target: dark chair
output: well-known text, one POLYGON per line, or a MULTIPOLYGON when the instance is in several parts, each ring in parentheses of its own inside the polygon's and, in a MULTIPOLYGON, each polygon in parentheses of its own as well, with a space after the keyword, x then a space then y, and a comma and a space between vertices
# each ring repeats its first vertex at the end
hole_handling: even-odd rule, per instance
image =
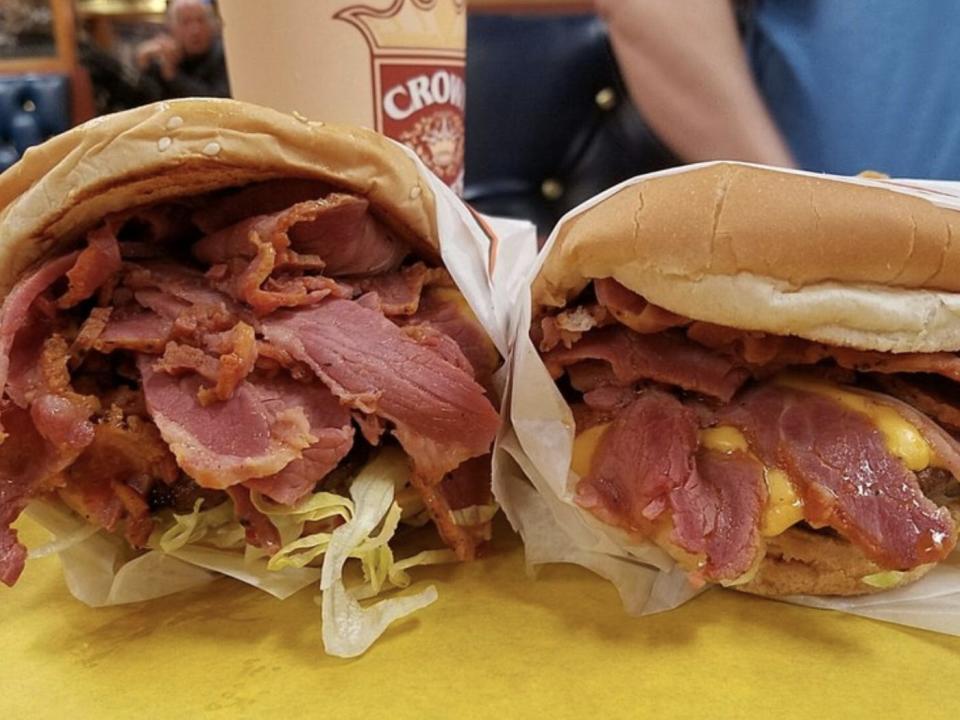
POLYGON ((68 78, 60 75, 15 75, 11 76, 0 76, 0 171, 4 170, 18 160, 27 148, 67 129, 71 124, 71 110, 68 78))
POLYGON ((471 14, 468 24, 465 184, 465 198, 482 212, 531 219, 545 235, 566 210, 625 178, 678 163, 653 135, 626 95, 603 22, 592 14, 566 15, 547 14, 507 15, 471 14))

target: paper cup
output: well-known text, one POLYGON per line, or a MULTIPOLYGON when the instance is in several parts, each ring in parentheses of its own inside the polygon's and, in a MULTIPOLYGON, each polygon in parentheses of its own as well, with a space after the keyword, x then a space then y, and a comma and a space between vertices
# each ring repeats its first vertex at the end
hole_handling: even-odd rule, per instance
POLYGON ((224 26, 224 43, 233 97, 288 112, 299 112, 309 119, 366 126, 399 140, 415 150, 427 166, 446 183, 460 193, 463 182, 466 13, 465 0, 368 0, 364 3, 347 0, 285 0, 266 2, 246 0, 219 0, 224 26))

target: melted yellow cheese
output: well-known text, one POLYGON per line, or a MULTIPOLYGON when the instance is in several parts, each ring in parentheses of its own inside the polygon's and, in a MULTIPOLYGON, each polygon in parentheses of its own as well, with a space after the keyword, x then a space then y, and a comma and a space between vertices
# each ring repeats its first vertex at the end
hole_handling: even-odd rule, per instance
MULTIPOLYGON (((777 535, 803 519, 803 504, 785 473, 775 468, 764 468, 764 475, 768 490, 768 502, 761 521, 761 533, 768 538, 777 535)), ((600 442, 611 424, 607 423, 589 428, 575 438, 572 455, 571 469, 581 477, 588 475, 592 461, 600 442)), ((750 453, 747 440, 739 430, 731 426, 720 426, 703 430, 699 433, 700 445, 707 450, 725 453, 740 452, 750 453)))
MULTIPOLYGON (((792 375, 778 377, 777 382, 785 386, 830 397, 848 408, 867 416, 882 434, 888 450, 902 461, 910 470, 919 471, 938 464, 936 455, 919 430, 893 409, 879 404, 869 398, 843 389, 830 383, 792 375)), ((789 478, 783 471, 776 468, 764 467, 764 475, 768 491, 768 500, 761 522, 761 534, 766 537, 775 537, 803 519, 803 501, 797 494, 789 478)), ((733 426, 720 426, 701 430, 699 434, 700 446, 708 450, 723 453, 742 452, 750 454, 749 444, 743 434, 733 426)), ((591 463, 600 441, 609 427, 609 422, 589 429, 575 438, 571 469, 583 478, 589 473, 591 463)))
POLYGON ((804 519, 804 507, 802 499, 797 495, 791 482, 786 474, 782 470, 766 467, 764 473, 768 491, 768 502, 761 523, 761 534, 765 537, 774 537, 784 532, 790 527, 804 519))
POLYGON ((878 404, 870 398, 848 391, 829 383, 792 375, 783 375, 776 380, 779 384, 789 387, 826 396, 840 403, 846 407, 868 417, 882 434, 888 450, 897 457, 912 471, 919 471, 937 463, 934 451, 916 428, 892 408, 878 404))
POLYGON ((574 441, 571 465, 571 469, 581 477, 586 477, 589 473, 592 460, 601 439, 611 423, 605 423, 590 428, 577 436, 574 441))
POLYGON ((731 426, 720 426, 701 430, 699 437, 701 446, 709 450, 725 453, 730 453, 735 451, 748 452, 749 447, 746 439, 739 430, 731 426))
MULTIPOLYGON (((761 522, 761 534, 768 538, 777 535, 803 519, 803 503, 796 493, 787 475, 779 469, 764 467, 764 476, 768 491, 768 501, 761 522)), ((739 430, 731 426, 719 426, 700 431, 700 446, 715 452, 730 453, 737 451, 749 453, 749 446, 747 440, 739 430)))

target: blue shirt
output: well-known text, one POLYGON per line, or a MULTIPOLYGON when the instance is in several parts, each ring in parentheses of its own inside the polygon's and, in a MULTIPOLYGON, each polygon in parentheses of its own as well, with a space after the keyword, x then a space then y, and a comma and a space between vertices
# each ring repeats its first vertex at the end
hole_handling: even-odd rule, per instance
POLYGON ((759 88, 801 168, 852 175, 868 168, 895 176, 960 179, 960 3, 955 0, 756 0, 747 21, 746 42, 759 88))

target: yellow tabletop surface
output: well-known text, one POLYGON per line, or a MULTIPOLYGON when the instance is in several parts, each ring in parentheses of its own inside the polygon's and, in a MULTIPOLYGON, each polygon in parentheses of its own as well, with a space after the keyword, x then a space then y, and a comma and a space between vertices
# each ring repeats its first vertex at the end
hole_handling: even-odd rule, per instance
MULTIPOLYGON (((956 718, 960 712, 960 639, 831 612, 802 608, 724 591, 711 591, 673 612, 638 619, 625 615, 613 586, 577 567, 555 566, 544 569, 536 581, 527 578, 518 541, 503 526, 492 557, 471 564, 417 569, 415 588, 433 581, 441 596, 434 605, 390 629, 365 656, 349 661, 322 654, 319 613, 310 588, 282 602, 226 578, 199 589, 136 605, 93 610, 69 596, 54 558, 31 561, 15 589, 0 588, 0 718, 328 718, 460 718, 753 717, 777 719, 851 717, 956 718)), ((46 536, 27 520, 19 524, 28 545, 42 542, 46 536)))

